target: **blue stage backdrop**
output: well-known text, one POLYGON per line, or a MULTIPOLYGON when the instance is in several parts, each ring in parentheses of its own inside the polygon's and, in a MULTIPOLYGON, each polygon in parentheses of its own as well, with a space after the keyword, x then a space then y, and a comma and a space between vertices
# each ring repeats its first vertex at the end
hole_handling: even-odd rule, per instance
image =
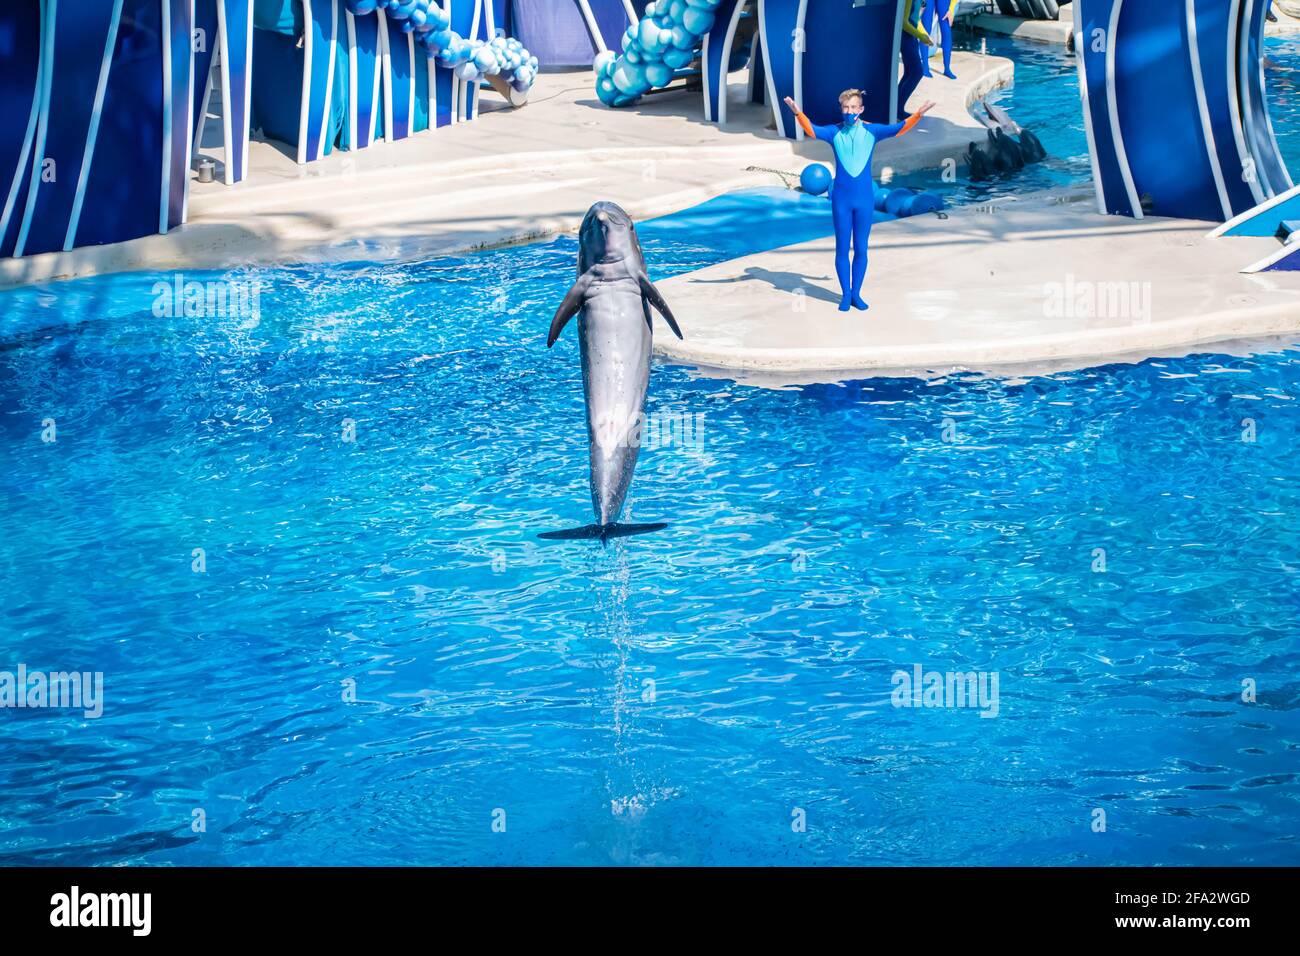
MULTIPOLYGON (((589 68, 595 55, 604 48, 621 54, 623 35, 630 23, 622 0, 584 0, 567 0, 540 3, 536 0, 513 0, 510 4, 512 26, 516 35, 527 48, 540 59, 544 69, 589 68)), ((498 0, 498 8, 505 5, 498 0)))
POLYGON ((1077 0, 1075 18, 1080 83, 1099 210, 1138 217, 1148 214, 1215 221, 1229 220, 1292 188, 1269 123, 1261 69, 1261 46, 1266 8, 1265 0, 1077 0))
POLYGON ((0 114, 8 120, 0 126, 0 193, 3 206, 0 210, 0 256, 11 256, 21 226, 31 179, 32 162, 36 151, 35 140, 43 103, 41 61, 44 9, 43 0, 14 0, 0 6, 0 60, 7 64, 0 72, 0 114))
MULTIPOLYGON (((0 110, 7 120, 0 129, 0 256, 26 256, 130 239, 173 229, 185 222, 195 150, 200 146, 211 97, 219 90, 225 183, 233 185, 249 177, 249 135, 253 128, 296 149, 299 162, 316 161, 336 148, 364 149, 380 138, 399 139, 475 116, 480 79, 462 79, 430 57, 409 31, 415 24, 374 12, 353 16, 339 0, 0 0, 0 110)), ((515 15, 509 0, 445 0, 453 29, 467 40, 482 42, 509 34, 515 15)), ((542 7, 571 0, 535 0, 542 7)))
POLYGON ((841 121, 837 95, 848 86, 864 89, 864 116, 870 122, 893 122, 898 118, 897 85, 903 12, 907 0, 822 0, 812 3, 802 0, 758 0, 762 40, 763 66, 777 130, 786 137, 799 138, 802 134, 782 99, 791 95, 815 124, 831 124, 841 121))
POLYGON ((188 0, 107 0, 92 5, 69 0, 14 0, 0 9, 0 45, 14 51, 0 82, 5 114, 21 118, 0 139, 0 174, 5 200, 0 228, 0 253, 17 256, 56 252, 163 232, 183 221, 190 155, 194 81, 191 65, 192 3, 188 0))

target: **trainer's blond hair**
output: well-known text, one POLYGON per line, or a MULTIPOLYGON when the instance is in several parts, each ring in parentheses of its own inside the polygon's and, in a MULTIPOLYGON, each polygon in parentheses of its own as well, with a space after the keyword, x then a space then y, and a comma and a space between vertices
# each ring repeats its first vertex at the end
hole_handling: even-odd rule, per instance
POLYGON ((860 102, 864 102, 864 95, 862 90, 851 88, 842 92, 839 96, 839 103, 841 107, 846 106, 848 101, 853 98, 858 98, 860 102))

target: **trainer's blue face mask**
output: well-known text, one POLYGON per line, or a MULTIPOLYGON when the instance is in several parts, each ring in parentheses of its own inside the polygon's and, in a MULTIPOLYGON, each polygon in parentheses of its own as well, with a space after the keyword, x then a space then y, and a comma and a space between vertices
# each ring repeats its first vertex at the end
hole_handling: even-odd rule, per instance
POLYGON ((847 111, 842 113, 844 125, 851 126, 858 122, 861 114, 847 111))

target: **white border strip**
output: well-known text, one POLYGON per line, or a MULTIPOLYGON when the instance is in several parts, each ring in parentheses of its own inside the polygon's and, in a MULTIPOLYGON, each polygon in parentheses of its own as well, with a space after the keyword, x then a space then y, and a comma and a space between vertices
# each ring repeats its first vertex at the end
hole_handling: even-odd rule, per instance
POLYGON ((254 1, 249 0, 247 11, 247 31, 244 62, 244 99, 242 148, 241 152, 242 160, 240 167, 241 179, 248 177, 251 139, 251 94, 253 74, 253 57, 254 1))
POLYGON ((226 185, 233 185, 234 167, 232 160, 232 122, 230 104, 230 85, 228 25, 226 19, 225 0, 217 0, 220 65, 223 133, 224 137, 224 170, 223 177, 226 185))
POLYGON ((358 140, 358 73, 355 22, 355 18, 353 14, 345 9, 345 21, 349 54, 349 84, 348 117, 349 149, 355 151, 359 149, 358 140))
POLYGON ((1236 38, 1238 42, 1238 53, 1236 85, 1233 87, 1244 107, 1241 119, 1248 152, 1252 160, 1257 182, 1262 192, 1261 199, 1272 195, 1269 186, 1263 179, 1264 171, 1261 166, 1256 150, 1257 138, 1254 133, 1255 119, 1254 113, 1257 106, 1249 96, 1248 66, 1250 43, 1251 25, 1253 21, 1254 0, 1245 0, 1244 12, 1236 38))
POLYGON ((414 45, 414 37, 413 33, 406 34, 407 44, 409 85, 409 93, 407 103, 407 137, 414 135, 414 130, 417 88, 415 75, 416 63, 416 53, 414 45))
POLYGON ((720 127, 727 123, 728 102, 727 104, 729 86, 728 79, 729 66, 739 22, 746 7, 746 0, 737 0, 730 23, 725 34, 723 57, 720 64, 720 88, 718 92, 718 116, 717 123, 720 127))
POLYGON ((1144 216, 1128 162, 1119 119, 1115 71, 1118 20, 1123 6, 1123 0, 1115 0, 1108 29, 1106 60, 1106 79, 1109 116, 1120 171, 1130 203, 1134 219, 1141 220, 1144 216))
MULTIPOLYGON (((24 178, 23 171, 27 164, 32 148, 42 102, 44 59, 45 53, 43 43, 38 53, 37 69, 33 85, 32 105, 29 112, 29 117, 23 144, 14 172, 7 198, 0 216, 0 242, 7 233, 13 210, 17 200, 18 191, 24 178)), ((45 0, 40 0, 40 21, 43 34, 45 27, 45 0)))
POLYGON ((48 125, 48 118, 53 75, 57 0, 51 0, 45 9, 47 30, 43 38, 43 51, 41 57, 43 68, 40 78, 40 112, 32 161, 32 168, 23 219, 12 255, 16 259, 22 256, 30 227, 41 176, 48 125))
POLYGON ((1223 216, 1226 220, 1232 216, 1232 209, 1219 160, 1209 111, 1199 53, 1195 11, 1196 0, 1185 0, 1185 11, 1186 25, 1189 43, 1188 50, 1193 76, 1193 82, 1201 125, 1205 140, 1206 149, 1223 216))
MULTIPOLYGON (((899 0, 895 20, 892 60, 897 65, 901 56, 901 40, 903 25, 910 7, 909 0, 899 0)), ((889 123, 897 122, 900 105, 898 101, 898 72, 896 68, 891 73, 890 80, 889 123)))
POLYGON ((379 45, 380 39, 377 32, 376 39, 375 55, 373 59, 372 94, 370 112, 370 128, 367 140, 367 147, 374 144, 380 116, 383 80, 382 73, 382 64, 379 45))
MULTIPOLYGON (((796 28, 798 40, 794 50, 794 73, 793 77, 794 89, 794 100, 802 109, 803 103, 803 86, 802 79, 804 54, 807 43, 807 38, 805 25, 808 0, 799 0, 796 22, 796 28)), ((805 137, 802 127, 796 120, 795 125, 795 141, 802 141, 805 137)))
POLYGON ((427 82, 429 93, 429 123, 428 130, 432 132, 437 130, 437 69, 435 57, 425 57, 425 61, 427 73, 427 82))
POLYGON ((338 27, 338 4, 333 0, 327 0, 331 8, 331 23, 329 45, 328 69, 324 101, 322 108, 322 118, 321 133, 315 159, 319 160, 323 157, 330 130, 330 124, 335 66, 337 57, 338 27))
POLYGON ((1099 213, 1103 215, 1110 214, 1106 206, 1104 188, 1101 174, 1090 104, 1084 52, 1088 48, 1084 45, 1083 26, 1082 22, 1076 22, 1075 54, 1079 76, 1079 85, 1082 109, 1093 181, 1099 213))
POLYGON ((1300 255, 1300 239, 1293 238, 1285 243, 1276 251, 1262 259, 1240 270, 1243 273, 1254 273, 1265 271, 1271 266, 1292 255, 1300 255))
POLYGON ((187 39, 189 80, 186 91, 186 112, 187 120, 185 128, 186 145, 185 180, 183 189, 180 221, 181 225, 188 221, 188 205, 191 177, 189 173, 193 159, 195 139, 191 134, 194 124, 195 60, 193 46, 195 23, 195 0, 189 0, 190 27, 187 39))
MULTIPOLYGON (((1261 18, 1260 25, 1258 66, 1259 74, 1259 88, 1261 101, 1258 105, 1262 112, 1265 128, 1274 155, 1278 160, 1276 165, 1285 184, 1283 192, 1294 186, 1286 163, 1282 161, 1280 148, 1278 144, 1271 119, 1271 115, 1268 105, 1268 92, 1264 70, 1264 48, 1266 21, 1261 18)), ((1276 185, 1270 181, 1270 188, 1276 185)))
MULTIPOLYGON (((590 7, 588 0, 577 0, 580 11, 585 21, 594 45, 598 52, 607 52, 608 48, 590 7)), ((490 6, 491 0, 488 0, 489 20, 489 28, 493 26, 494 15, 490 6)))
POLYGON ((198 152, 202 146, 202 137, 205 130, 212 89, 212 79, 213 67, 218 65, 216 53, 214 50, 212 58, 209 62, 209 68, 204 87, 204 92, 200 104, 199 117, 200 121, 198 126, 194 131, 192 147, 192 152, 198 152))
POLYGON ((303 7, 303 17, 304 29, 303 40, 304 62, 300 98, 300 114, 299 131, 296 155, 296 161, 300 166, 308 162, 307 147, 310 113, 310 95, 313 59, 313 45, 314 19, 312 13, 312 0, 301 0, 303 7))
MULTIPOLYGON (((478 86, 482 79, 476 79, 468 84, 462 102, 466 120, 473 120, 477 118, 478 106, 478 86)), ((479 27, 482 16, 483 4, 492 2, 490 0, 476 0, 468 40, 475 40, 479 31, 479 27)))
MULTIPOLYGON (((170 178, 173 130, 172 125, 172 48, 170 0, 159 0, 161 11, 161 27, 163 114, 163 137, 159 233, 166 234, 168 230, 170 178)), ((72 247, 65 244, 65 251, 72 247)))
POLYGON ((1300 196, 1300 184, 1274 196, 1223 223, 1207 234, 1207 238, 1220 238, 1237 226, 1257 217, 1268 210, 1285 203, 1300 196))
POLYGON ((384 92, 383 101, 384 131, 384 142, 393 143, 391 60, 387 20, 381 8, 376 10, 378 33, 378 61, 380 65, 381 80, 384 92))
POLYGON ((757 60, 762 54, 761 46, 762 42, 760 31, 756 31, 754 35, 754 41, 755 47, 751 54, 749 65, 749 72, 746 87, 746 96, 747 102, 754 103, 755 85, 755 76, 757 72, 757 60))
POLYGON ((712 27, 704 35, 700 54, 702 69, 702 88, 704 111, 704 118, 706 122, 716 123, 717 119, 711 103, 711 73, 709 56, 711 44, 712 27))
MULTIPOLYGON (((786 135, 783 111, 784 105, 777 95, 774 76, 771 66, 769 42, 761 42, 765 71, 765 83, 768 93, 769 107, 773 114, 776 131, 783 139, 786 135)), ((766 33, 767 27, 765 0, 758 0, 758 14, 760 19, 759 30, 760 35, 766 33)))
POLYGON ((1245 127, 1240 107, 1241 81, 1239 62, 1243 54, 1240 10, 1241 0, 1230 0, 1228 31, 1227 70, 1229 104, 1235 141, 1241 165, 1241 174, 1257 204, 1268 199, 1259 181, 1259 171, 1245 137, 1245 127), (1255 174, 1247 180, 1244 172, 1250 167, 1255 174))
POLYGON ((449 111, 450 125, 455 125, 461 122, 461 102, 463 91, 463 84, 459 77, 456 77, 453 69, 451 88, 451 95, 452 99, 449 111))

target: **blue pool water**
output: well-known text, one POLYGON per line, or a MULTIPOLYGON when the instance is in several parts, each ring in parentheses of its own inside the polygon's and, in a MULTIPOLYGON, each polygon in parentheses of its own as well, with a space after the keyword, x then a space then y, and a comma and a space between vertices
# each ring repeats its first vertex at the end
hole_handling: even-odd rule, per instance
POLYGON ((1267 37, 1265 43, 1266 68, 1265 73, 1271 120, 1283 155, 1287 157, 1293 180, 1300 162, 1300 36, 1291 35, 1286 37, 1267 37))
MULTIPOLYGON (((654 368, 649 412, 701 416, 695 444, 644 451, 627 513, 631 520, 670 520, 668 531, 600 547, 542 544, 535 534, 589 520, 585 436, 575 336, 545 350, 546 326, 572 275, 576 244, 571 239, 414 263, 264 269, 184 277, 260 284, 259 315, 165 317, 154 285, 171 274, 104 277, 0 293, 0 562, 7 588, 0 619, 0 668, 104 673, 103 717, 50 709, 0 710, 0 863, 303 864, 510 863, 539 864, 1294 864, 1300 861, 1300 556, 1300 351, 1162 360, 1012 381, 959 376, 765 390, 654 368), (893 707, 895 672, 996 673, 998 710, 893 707)), ((765 222, 714 245, 688 226, 747 202, 736 196, 641 229, 653 275, 679 273, 818 229, 813 208, 765 202, 765 222)))
MULTIPOLYGON (((585 439, 575 337, 544 350, 549 314, 566 287, 576 246, 567 238, 546 244, 412 264, 263 270, 260 319, 155 319, 152 276, 108 277, 4 294, 0 372, 5 602, 1 667, 104 672, 106 705, 98 721, 53 710, 0 711, 0 860, 10 863, 1295 863, 1300 732, 1297 435, 1300 431, 1300 352, 1158 361, 1025 380, 899 380, 781 390, 746 388, 656 367, 650 410, 703 415, 699 447, 646 450, 632 491, 631 518, 671 520, 670 530, 609 547, 542 545, 535 533, 587 521, 585 439), (891 707, 892 674, 914 666, 999 673, 999 713, 891 707), (1244 678, 1258 682, 1258 702, 1240 701, 1244 678), (807 811, 807 832, 791 832, 793 808, 807 811), (1107 812, 1107 832, 1089 830, 1095 808, 1107 812), (40 441, 45 418, 56 420, 57 441, 40 441), (193 810, 205 811, 207 832, 191 831, 193 810)), ((700 265, 714 255, 647 224, 645 245, 656 276, 700 265)))

